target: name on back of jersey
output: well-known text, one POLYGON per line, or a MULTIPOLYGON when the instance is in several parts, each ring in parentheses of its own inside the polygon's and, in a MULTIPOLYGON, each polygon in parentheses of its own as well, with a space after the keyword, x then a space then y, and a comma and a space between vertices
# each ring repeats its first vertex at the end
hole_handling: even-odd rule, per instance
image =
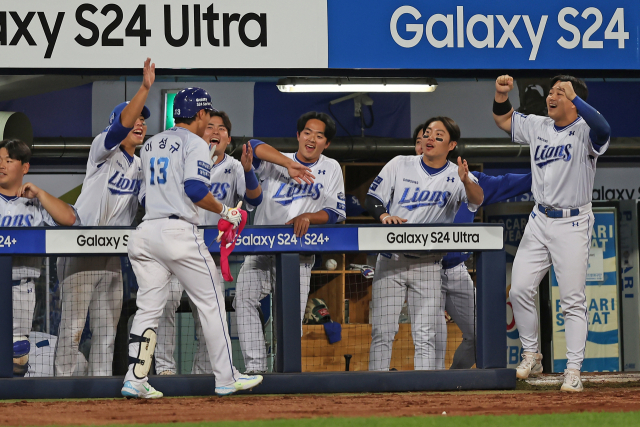
POLYGON ((283 206, 289 206, 293 201, 306 198, 310 198, 317 201, 320 197, 324 187, 321 183, 307 184, 299 184, 295 182, 291 182, 287 183, 280 183, 280 186, 273 196, 273 200, 277 203, 283 206))
POLYGON ((119 171, 114 171, 113 175, 109 178, 108 185, 108 189, 111 194, 118 195, 124 194, 131 195, 138 195, 141 185, 142 179, 134 179, 126 178, 124 174, 119 171))
MULTIPOLYGON (((568 162, 572 159, 571 151, 572 145, 567 143, 566 145, 552 146, 544 145, 543 147, 537 146, 534 153, 534 161, 539 168, 541 168, 551 163, 561 160, 568 162)), ((538 137, 539 140, 546 141, 540 137, 538 137)))

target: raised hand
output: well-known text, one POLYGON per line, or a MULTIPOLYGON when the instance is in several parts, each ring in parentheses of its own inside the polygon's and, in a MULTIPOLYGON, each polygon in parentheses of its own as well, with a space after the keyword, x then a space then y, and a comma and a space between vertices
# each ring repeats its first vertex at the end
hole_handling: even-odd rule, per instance
POLYGON ((458 166, 458 172, 460 179, 463 184, 468 182, 469 180, 469 170, 468 165, 466 160, 462 160, 460 156, 457 160, 458 166))
POLYGON ((505 94, 509 92, 513 89, 513 83, 514 81, 512 77, 508 75, 501 75, 503 76, 499 76, 496 80, 496 91, 499 93, 503 93, 505 94))
POLYGON ((556 88, 564 93, 567 99, 571 101, 577 96, 574 90, 571 82, 563 81, 558 81, 556 84, 556 88))
POLYGON ((34 184, 30 183, 26 183, 19 188, 17 195, 18 197, 22 197, 30 199, 36 198, 40 191, 40 189, 34 184))
POLYGON ((248 143, 243 145, 243 149, 241 157, 241 163, 243 167, 245 172, 249 172, 250 171, 252 167, 253 157, 253 151, 252 146, 248 143))
POLYGON ((292 178, 299 184, 305 183, 309 184, 313 184, 315 176, 311 174, 311 169, 297 162, 291 161, 287 168, 290 176, 292 178))
POLYGON ((144 64, 143 73, 143 85, 146 89, 150 89, 155 80, 155 63, 151 63, 150 58, 147 58, 144 64))

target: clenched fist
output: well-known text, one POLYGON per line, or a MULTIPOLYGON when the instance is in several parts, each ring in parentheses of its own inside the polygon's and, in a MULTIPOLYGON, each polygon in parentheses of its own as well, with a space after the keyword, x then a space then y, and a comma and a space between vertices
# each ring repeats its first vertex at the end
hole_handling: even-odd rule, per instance
POLYGON ((512 77, 508 75, 501 75, 503 76, 499 76, 496 80, 496 91, 499 93, 503 93, 505 94, 509 92, 513 89, 513 83, 514 81, 512 77))

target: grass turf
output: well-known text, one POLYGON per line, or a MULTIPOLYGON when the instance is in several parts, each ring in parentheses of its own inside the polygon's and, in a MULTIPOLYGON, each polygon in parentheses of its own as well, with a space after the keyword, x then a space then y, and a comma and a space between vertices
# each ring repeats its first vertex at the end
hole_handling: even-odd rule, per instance
MULTIPOLYGON (((337 418, 289 419, 267 420, 188 423, 154 424, 145 424, 146 427, 288 427, 325 427, 329 425, 333 427, 394 427, 400 425, 404 427, 498 427, 539 427, 543 425, 553 426, 562 425, 578 425, 582 427, 616 427, 640 425, 640 412, 581 412, 576 413, 530 415, 482 416, 451 416, 443 415, 424 417, 409 417, 337 418)), ((117 427, 140 427, 140 425, 120 425, 117 427)))

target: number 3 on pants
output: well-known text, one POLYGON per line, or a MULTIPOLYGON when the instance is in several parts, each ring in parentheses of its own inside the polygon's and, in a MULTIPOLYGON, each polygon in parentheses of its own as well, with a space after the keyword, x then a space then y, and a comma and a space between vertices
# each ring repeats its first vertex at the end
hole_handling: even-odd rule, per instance
POLYGON ((155 176, 155 169, 157 164, 159 167, 158 171, 159 175, 157 178, 157 184, 166 184, 166 172, 169 162, 169 158, 165 157, 158 158, 156 163, 156 158, 152 157, 150 160, 150 170, 151 174, 150 179, 150 185, 155 185, 156 181, 155 176))

